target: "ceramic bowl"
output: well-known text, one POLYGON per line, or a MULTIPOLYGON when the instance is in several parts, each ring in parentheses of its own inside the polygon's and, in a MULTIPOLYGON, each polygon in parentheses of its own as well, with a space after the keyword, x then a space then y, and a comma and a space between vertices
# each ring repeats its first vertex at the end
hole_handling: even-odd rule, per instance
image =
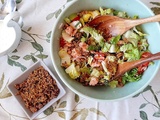
MULTIPOLYGON (((69 3, 62 12, 57 19, 56 23, 55 23, 52 31, 51 42, 51 58, 55 69, 57 73, 61 79, 65 84, 69 88, 74 92, 83 97, 98 101, 115 101, 125 99, 129 97, 133 96, 140 92, 151 82, 158 71, 158 70, 160 63, 159 61, 155 61, 153 65, 149 66, 149 67, 145 72, 142 78, 138 82, 134 82, 126 84, 124 87, 120 88, 110 88, 106 86, 88 87, 82 85, 76 81, 71 79, 65 72, 63 68, 61 67, 60 63, 60 59, 58 55, 59 47, 59 40, 61 33, 61 29, 59 29, 59 27, 62 23, 65 17, 69 16, 71 13, 75 13, 80 11, 83 10, 92 10, 99 9, 99 7, 113 8, 114 9, 127 12, 129 16, 139 15, 139 18, 143 18, 155 15, 153 13, 153 12, 140 1, 138 0, 107 0, 79 0, 77 1, 69 2, 69 3)), ((149 47, 150 51, 153 53, 159 52, 160 50, 159 44, 160 44, 159 36, 160 34, 160 27, 157 21, 153 23, 142 24, 143 31, 148 34, 146 37, 148 40, 150 46, 149 47)))
POLYGON ((46 65, 41 61, 38 61, 29 68, 22 74, 10 83, 9 82, 8 88, 12 94, 15 98, 17 102, 18 102, 22 109, 31 120, 33 119, 49 107, 58 100, 66 94, 64 93, 66 93, 64 88, 63 87, 56 78, 46 65), (17 95, 18 90, 13 86, 16 84, 18 84, 23 82, 29 75, 29 74, 37 68, 41 66, 43 66, 44 69, 47 70, 52 77, 56 82, 58 87, 60 90, 59 95, 55 98, 54 98, 43 107, 39 110, 37 112, 33 113, 28 109, 25 106, 25 104, 20 95, 17 95))

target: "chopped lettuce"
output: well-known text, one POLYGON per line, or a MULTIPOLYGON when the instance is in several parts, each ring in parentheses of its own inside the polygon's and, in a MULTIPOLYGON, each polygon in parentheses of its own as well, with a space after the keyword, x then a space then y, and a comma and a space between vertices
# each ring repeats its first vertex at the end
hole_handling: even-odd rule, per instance
POLYGON ((111 44, 117 44, 121 37, 119 34, 118 36, 112 37, 110 41, 111 44))
POLYGON ((104 9, 100 7, 99 10, 100 10, 100 14, 103 15, 108 15, 106 14, 110 15, 113 15, 113 9, 109 8, 108 9, 104 9))
POLYGON ((89 33, 95 40, 97 43, 101 44, 102 43, 104 39, 102 35, 98 33, 98 31, 90 27, 83 27, 82 30, 83 31, 87 34, 89 33))
POLYGON ((73 37, 68 34, 63 30, 62 32, 62 36, 64 40, 70 43, 71 43, 74 38, 75 37, 73 37))
POLYGON ((100 16, 100 12, 97 10, 95 10, 91 13, 93 18, 97 17, 99 14, 100 16))
POLYGON ((130 71, 125 73, 122 78, 123 84, 126 84, 126 82, 134 82, 140 80, 140 79, 142 75, 137 74, 137 68, 135 68, 131 70, 130 71))
POLYGON ((140 57, 140 53, 137 47, 133 47, 133 45, 131 44, 126 44, 120 47, 120 51, 124 52, 124 57, 128 59, 127 61, 138 60, 140 57))
POLYGON ((111 53, 116 53, 118 48, 116 44, 112 44, 110 47, 108 52, 111 53))
POLYGON ((85 66, 81 68, 80 67, 80 71, 83 75, 83 73, 90 74, 90 70, 89 67, 85 66))
POLYGON ((126 61, 131 61, 140 59, 140 53, 138 49, 139 48, 136 48, 132 49, 132 50, 125 53, 124 54, 125 58, 129 59, 126 61))
POLYGON ((79 77, 80 75, 80 73, 76 68, 74 61, 72 64, 71 62, 71 65, 67 68, 65 70, 68 75, 69 73, 69 76, 73 79, 75 79, 79 77))
POLYGON ((137 47, 138 43, 138 40, 133 38, 131 38, 127 40, 129 41, 129 42, 133 44, 134 47, 137 47))
POLYGON ((103 51, 101 52, 108 52, 111 46, 111 44, 110 44, 106 42, 105 42, 101 50, 103 51))
POLYGON ((123 38, 124 38, 128 39, 133 38, 137 40, 140 40, 142 38, 132 30, 128 30, 127 32, 123 34, 123 38))
POLYGON ((70 65, 71 60, 70 56, 65 49, 61 49, 59 52, 59 55, 61 59, 61 65, 64 63, 68 65, 70 65))
POLYGON ((101 64, 103 68, 104 72, 105 71, 108 81, 110 78, 111 74, 108 70, 106 66, 106 64, 103 60, 101 63, 101 64))
POLYGON ((100 72, 96 69, 94 68, 91 73, 90 75, 92 76, 99 77, 100 76, 100 72))
POLYGON ((91 55, 89 58, 88 56, 88 64, 91 65, 93 58, 91 55))
POLYGON ((141 50, 146 51, 147 50, 149 45, 147 41, 147 39, 142 39, 140 40, 141 44, 139 46, 140 50, 143 51, 141 50))
POLYGON ((133 48, 132 44, 124 44, 124 45, 120 47, 120 51, 124 52, 124 53, 129 50, 132 50, 133 48))
POLYGON ((100 46, 96 45, 90 45, 89 47, 88 45, 88 50, 91 51, 93 50, 96 51, 100 50, 100 46))
POLYGON ((126 12, 119 11, 117 14, 117 16, 122 18, 126 18, 127 16, 126 12))
POLYGON ((146 36, 148 34, 145 34, 140 31, 139 32, 135 26, 133 29, 139 36, 146 36))
POLYGON ((109 57, 108 55, 106 59, 111 62, 115 62, 116 61, 116 57, 112 55, 109 55, 109 57))
POLYGON ((118 81, 114 80, 108 83, 108 85, 112 88, 116 88, 118 84, 118 81))

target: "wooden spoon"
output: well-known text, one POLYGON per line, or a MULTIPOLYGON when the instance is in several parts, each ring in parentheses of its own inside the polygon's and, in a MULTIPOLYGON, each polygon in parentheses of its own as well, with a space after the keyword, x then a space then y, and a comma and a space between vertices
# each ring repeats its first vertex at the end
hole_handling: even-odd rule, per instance
POLYGON ((116 80, 115 79, 121 76, 126 72, 134 68, 135 68, 140 65, 146 62, 150 62, 151 61, 160 59, 160 52, 159 52, 155 54, 152 54, 149 56, 145 58, 141 58, 141 59, 129 62, 120 63, 118 66, 116 74, 113 76, 112 80, 116 80))
POLYGON ((134 20, 132 19, 126 19, 115 16, 103 15, 104 16, 99 16, 95 18, 91 21, 89 22, 89 26, 93 27, 98 30, 102 32, 104 34, 114 36, 121 35, 127 31, 128 30, 134 27, 135 26, 145 23, 152 22, 156 22, 160 21, 160 15, 156 15, 151 17, 139 19, 134 20))

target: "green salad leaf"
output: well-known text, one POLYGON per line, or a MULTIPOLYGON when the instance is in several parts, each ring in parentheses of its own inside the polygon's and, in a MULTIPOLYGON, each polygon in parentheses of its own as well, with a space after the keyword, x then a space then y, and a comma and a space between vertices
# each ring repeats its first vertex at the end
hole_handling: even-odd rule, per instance
POLYGON ((136 68, 135 68, 131 70, 130 71, 125 73, 122 78, 123 84, 126 84, 128 82, 134 82, 140 80, 140 79, 142 75, 137 74, 138 69, 136 68))
POLYGON ((76 69, 75 64, 74 62, 72 63, 71 64, 68 68, 65 69, 66 73, 68 73, 71 78, 74 79, 78 78, 80 75, 79 71, 76 69))
POLYGON ((101 45, 103 43, 104 39, 102 35, 98 33, 98 31, 90 27, 83 27, 82 30, 83 31, 87 34, 89 33, 95 40, 95 41, 101 45))

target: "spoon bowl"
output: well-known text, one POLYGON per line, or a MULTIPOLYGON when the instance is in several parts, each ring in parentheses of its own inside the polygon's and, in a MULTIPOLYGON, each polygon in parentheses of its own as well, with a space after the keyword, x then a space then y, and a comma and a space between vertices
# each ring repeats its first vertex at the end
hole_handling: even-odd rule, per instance
POLYGON ((89 24, 89 26, 93 27, 98 30, 102 32, 104 37, 106 38, 108 36, 114 36, 121 35, 130 29, 138 25, 145 23, 152 22, 156 22, 160 21, 160 15, 156 15, 151 17, 139 19, 126 19, 115 16, 105 15, 101 16, 99 16, 92 20, 89 24))

